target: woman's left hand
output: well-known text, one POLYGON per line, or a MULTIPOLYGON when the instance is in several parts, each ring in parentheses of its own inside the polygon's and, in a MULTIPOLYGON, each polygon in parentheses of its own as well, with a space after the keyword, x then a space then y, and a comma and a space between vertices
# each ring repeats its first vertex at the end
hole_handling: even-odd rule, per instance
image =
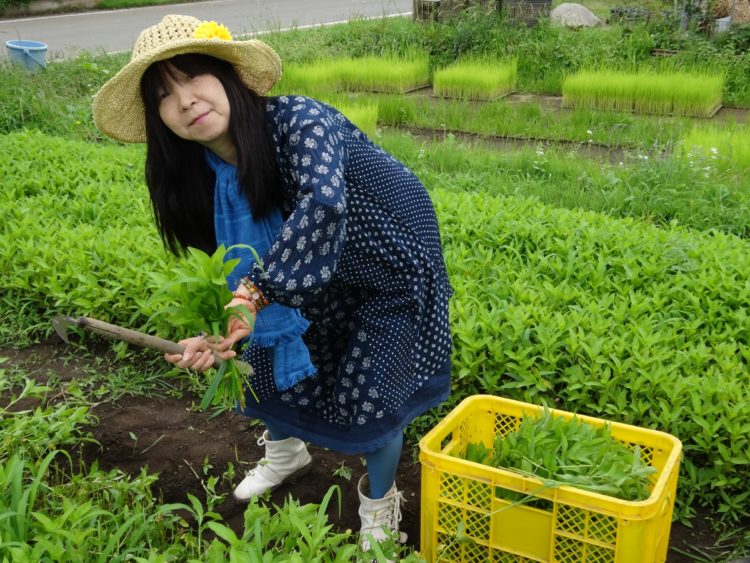
POLYGON ((250 335, 252 331, 252 326, 255 320, 256 312, 254 304, 247 299, 234 297, 224 308, 237 308, 236 314, 232 315, 228 324, 227 334, 222 343, 231 342, 230 347, 250 335), (242 305, 242 309, 238 308, 242 305), (248 312, 250 316, 248 319, 248 312))

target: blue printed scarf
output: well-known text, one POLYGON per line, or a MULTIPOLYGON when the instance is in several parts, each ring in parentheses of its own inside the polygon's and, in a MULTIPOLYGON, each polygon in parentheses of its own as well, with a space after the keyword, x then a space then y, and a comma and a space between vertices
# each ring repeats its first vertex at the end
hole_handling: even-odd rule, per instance
MULTIPOLYGON (((228 164, 210 151, 206 149, 206 159, 216 176, 214 196, 214 221, 217 245, 223 244, 228 248, 234 245, 249 245, 261 256, 267 252, 283 224, 282 214, 277 209, 262 219, 254 220, 247 198, 241 192, 235 166, 228 164)), ((301 337, 310 325, 297 309, 287 307, 273 302, 258 313, 252 338, 254 344, 271 350, 274 380, 277 388, 281 391, 287 390, 303 379, 316 373, 307 348, 301 337)), ((240 258, 240 263, 227 278, 230 289, 235 289, 244 275, 251 270, 255 258, 248 248, 233 248, 227 254, 226 259, 240 258)))

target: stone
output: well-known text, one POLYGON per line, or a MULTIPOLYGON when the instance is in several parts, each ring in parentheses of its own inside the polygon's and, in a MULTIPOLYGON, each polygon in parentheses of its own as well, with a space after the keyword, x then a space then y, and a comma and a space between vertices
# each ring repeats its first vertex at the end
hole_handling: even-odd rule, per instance
POLYGON ((561 25, 572 28, 595 27, 603 24, 602 20, 585 7, 579 4, 573 3, 562 3, 553 9, 550 15, 551 22, 561 25))

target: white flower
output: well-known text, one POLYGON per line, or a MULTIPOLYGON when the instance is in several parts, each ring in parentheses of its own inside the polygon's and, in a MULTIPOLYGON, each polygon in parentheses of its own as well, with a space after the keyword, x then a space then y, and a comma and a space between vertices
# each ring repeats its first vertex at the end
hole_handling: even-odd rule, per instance
POLYGON ((295 290, 297 286, 297 282, 293 279, 289 279, 287 282, 285 289, 287 291, 293 291, 295 290))
POLYGON ((303 279, 303 287, 307 288, 313 285, 314 283, 314 278, 312 275, 308 274, 303 279))
POLYGON ((304 142, 305 147, 310 149, 314 149, 317 148, 317 144, 315 140, 311 138, 306 138, 304 142))
POLYGON ((320 270, 320 274, 323 281, 327 281, 331 276, 331 272, 329 266, 325 266, 320 270))
POLYGON ((324 131, 322 127, 318 125, 313 128, 313 133, 317 136, 321 137, 324 135, 324 131))
POLYGON ((327 166, 323 165, 316 165, 314 169, 316 173, 321 174, 328 174, 329 170, 327 166))
POLYGON ((307 154, 304 154, 301 160, 302 165, 305 166, 309 166, 311 162, 311 156, 307 154))

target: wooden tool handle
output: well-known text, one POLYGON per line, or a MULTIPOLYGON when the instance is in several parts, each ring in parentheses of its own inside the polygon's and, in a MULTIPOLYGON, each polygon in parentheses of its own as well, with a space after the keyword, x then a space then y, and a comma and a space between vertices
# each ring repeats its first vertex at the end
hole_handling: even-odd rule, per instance
MULTIPOLYGON (((182 354, 184 351, 184 347, 178 343, 140 332, 115 325, 99 320, 86 317, 79 317, 74 321, 78 326, 88 329, 96 333, 106 337, 127 342, 142 347, 151 349, 170 354, 182 354)), ((218 367, 222 360, 215 358, 214 367, 218 367)))

